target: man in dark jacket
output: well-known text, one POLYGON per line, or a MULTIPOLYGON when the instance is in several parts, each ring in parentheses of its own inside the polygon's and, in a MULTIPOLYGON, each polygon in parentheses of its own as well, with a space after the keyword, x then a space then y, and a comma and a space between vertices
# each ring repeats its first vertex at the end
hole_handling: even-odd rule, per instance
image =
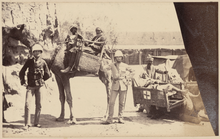
POLYGON ((73 24, 70 28, 71 35, 67 35, 66 39, 65 40, 66 45, 65 56, 64 64, 66 68, 63 70, 60 71, 63 73, 67 73, 73 69, 71 68, 77 68, 76 61, 78 59, 77 56, 77 50, 79 49, 79 45, 81 45, 78 43, 82 42, 83 37, 77 33, 77 25, 75 24, 73 24))
POLYGON ((37 127, 42 127, 39 125, 39 121, 41 109, 41 99, 44 87, 43 87, 45 83, 43 82, 50 78, 51 75, 48 68, 47 64, 41 57, 43 51, 42 47, 38 44, 35 44, 32 48, 33 56, 35 56, 31 59, 28 59, 24 65, 19 73, 19 77, 21 82, 21 85, 25 86, 27 88, 25 104, 25 129, 27 129, 31 126, 30 111, 31 105, 31 101, 34 94, 35 96, 35 103, 36 107, 35 114, 34 126, 37 127), (28 68, 27 80, 27 84, 26 85, 25 77, 25 73, 28 68))

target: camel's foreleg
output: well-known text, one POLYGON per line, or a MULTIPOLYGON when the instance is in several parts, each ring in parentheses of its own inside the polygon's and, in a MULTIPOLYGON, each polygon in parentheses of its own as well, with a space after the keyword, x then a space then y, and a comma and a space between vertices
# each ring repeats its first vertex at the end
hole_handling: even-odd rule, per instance
POLYGON ((70 118, 68 122, 70 124, 75 124, 76 122, 76 120, 74 116, 73 115, 73 100, 71 92, 70 84, 69 79, 67 80, 65 80, 64 85, 64 89, 66 93, 66 99, 69 106, 70 112, 70 118))
POLYGON ((108 115, 109 109, 109 104, 111 91, 111 87, 112 83, 110 73, 109 76, 108 75, 105 81, 105 84, 107 96, 107 105, 106 112, 104 116, 104 119, 106 119, 108 115))
POLYGON ((110 93, 110 86, 108 82, 107 84, 105 84, 107 96, 107 106, 105 114, 103 118, 106 119, 108 115, 109 107, 110 93))
POLYGON ((60 116, 55 120, 58 121, 64 121, 65 111, 65 96, 64 89, 61 79, 57 76, 55 76, 58 86, 59 92, 59 98, 61 105, 61 111, 60 116))

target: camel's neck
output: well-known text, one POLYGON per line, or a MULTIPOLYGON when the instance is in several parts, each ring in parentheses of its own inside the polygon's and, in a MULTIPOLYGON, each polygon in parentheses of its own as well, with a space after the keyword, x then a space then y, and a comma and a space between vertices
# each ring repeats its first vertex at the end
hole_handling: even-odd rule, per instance
POLYGON ((58 47, 49 49, 43 48, 44 50, 42 56, 42 57, 46 62, 48 65, 49 67, 50 65, 54 60, 55 57, 54 56, 57 48, 58 47))

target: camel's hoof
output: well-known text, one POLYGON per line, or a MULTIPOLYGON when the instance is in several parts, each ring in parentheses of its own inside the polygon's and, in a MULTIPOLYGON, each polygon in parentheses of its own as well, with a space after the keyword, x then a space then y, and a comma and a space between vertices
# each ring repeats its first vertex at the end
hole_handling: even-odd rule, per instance
POLYGON ((3 123, 8 123, 5 118, 4 120, 3 118, 3 123))
POLYGON ((113 124, 113 122, 111 121, 105 121, 100 124, 102 124, 106 125, 113 124))
POLYGON ((71 120, 68 120, 67 124, 76 124, 77 122, 75 118, 71 120))
POLYGON ((61 122, 62 122, 66 119, 62 118, 58 117, 60 118, 56 118, 56 121, 61 122))
POLYGON ((100 120, 102 121, 106 121, 107 120, 107 116, 105 116, 100 120))

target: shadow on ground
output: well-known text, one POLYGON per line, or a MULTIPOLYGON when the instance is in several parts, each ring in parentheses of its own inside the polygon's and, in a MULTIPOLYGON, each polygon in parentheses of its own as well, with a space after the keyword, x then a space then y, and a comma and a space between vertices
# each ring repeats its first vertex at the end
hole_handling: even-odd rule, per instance
POLYGON ((127 117, 126 115, 124 118, 125 121, 134 122, 145 125, 150 125, 154 124, 153 125, 157 124, 161 125, 159 124, 171 124, 177 122, 177 121, 181 122, 183 121, 180 121, 174 116, 167 114, 164 115, 156 119, 152 119, 148 117, 147 118, 147 114, 143 112, 140 112, 130 111, 127 117), (129 116, 130 115, 132 116, 129 116))
MULTIPOLYGON (((56 117, 53 116, 48 114, 41 114, 40 118, 40 122, 39 123, 42 127, 40 128, 52 128, 63 127, 67 127, 71 125, 67 124, 65 123, 69 120, 67 119, 66 118, 63 122, 59 122, 55 121, 56 117)), ((23 127, 24 127, 24 120, 17 120, 19 121, 14 121, 7 123, 3 124, 3 129, 4 127, 8 128, 19 129, 23 127)), ((34 114, 31 114, 31 123, 33 126, 34 122, 33 124, 34 120, 34 114)), ((23 116, 22 116, 23 118, 25 117, 23 116)))

